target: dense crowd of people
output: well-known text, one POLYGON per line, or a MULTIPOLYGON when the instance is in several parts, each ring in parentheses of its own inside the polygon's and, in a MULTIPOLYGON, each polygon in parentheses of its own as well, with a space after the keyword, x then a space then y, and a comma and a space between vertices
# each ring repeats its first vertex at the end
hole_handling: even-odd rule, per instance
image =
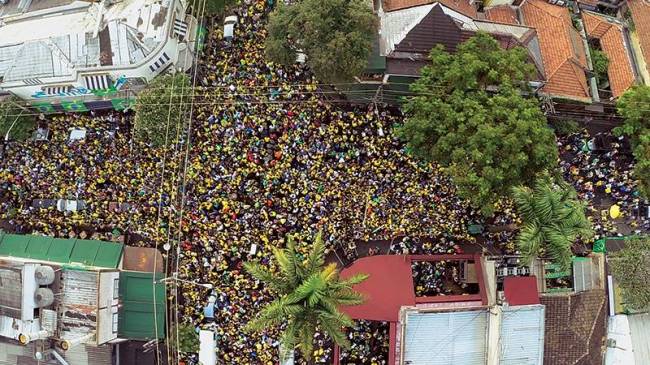
POLYGON ((350 349, 345 350, 341 350, 340 361, 341 365, 388 365, 389 339, 389 322, 357 320, 354 327, 348 329, 348 339, 351 344, 350 349))
POLYGON ((645 205, 644 199, 639 196, 633 171, 634 158, 630 149, 629 143, 624 137, 614 137, 611 132, 601 133, 591 136, 587 130, 583 130, 558 139, 558 144, 561 158, 560 167, 566 181, 570 182, 575 188, 581 200, 589 202, 589 213, 594 219, 594 228, 597 238, 627 234, 647 233, 650 229, 650 219, 638 210, 645 205), (623 216, 617 219, 612 219, 607 210, 613 205, 619 206, 623 216))
MULTIPOLYGON (((358 253, 354 242, 373 240, 394 240, 388 251, 395 254, 436 253, 459 253, 459 244, 477 241, 468 231, 468 225, 482 221, 480 215, 455 195, 454 187, 437 166, 414 161, 394 134, 393 127, 402 121, 398 110, 380 106, 363 108, 323 100, 315 80, 303 66, 281 67, 264 58, 263 41, 267 33, 261 20, 269 9, 266 0, 246 0, 236 12, 239 18, 232 43, 224 43, 220 27, 210 28, 210 45, 198 63, 200 103, 195 104, 186 175, 184 157, 185 139, 158 149, 131 138, 132 115, 128 113, 53 116, 47 124, 50 140, 8 144, 0 166, 0 219, 14 231, 62 237, 81 237, 117 241, 126 238, 134 244, 161 247, 167 242, 173 247, 165 256, 169 264, 178 266, 182 279, 215 284, 214 292, 195 286, 182 286, 178 320, 198 326, 213 326, 218 332, 220 357, 226 364, 275 364, 277 360, 277 332, 246 334, 241 327, 271 299, 263 285, 244 272, 242 263, 253 258, 269 264, 271 248, 282 246, 288 233, 294 234, 298 241, 306 241, 321 229, 328 243, 328 252, 335 251, 352 260, 358 253), (59 211, 55 205, 45 207, 33 201, 58 199, 82 200, 86 207, 77 211, 59 211), (214 316, 207 322, 203 311, 209 295, 213 295, 214 316), (85 128, 85 138, 70 141, 70 130, 85 128), (175 257, 176 244, 180 245, 180 256, 175 257)), ((585 136, 575 135, 560 142, 567 155, 561 166, 585 199, 602 185, 611 198, 625 206, 635 200, 627 165, 611 164, 616 154, 596 157, 578 146, 585 136)), ((361 321, 349 334, 354 347, 342 353, 342 364, 386 364, 388 324, 361 321)), ((419 295, 446 294, 440 283, 443 277, 454 279, 458 273, 442 264, 414 268, 419 295)), ((330 341, 317 335, 314 356, 316 363, 330 363, 333 354, 330 341)), ((504 201, 493 219, 493 224, 510 224, 518 222, 512 206, 504 201)), ((512 231, 481 234, 486 244, 497 245, 512 241, 512 231)))

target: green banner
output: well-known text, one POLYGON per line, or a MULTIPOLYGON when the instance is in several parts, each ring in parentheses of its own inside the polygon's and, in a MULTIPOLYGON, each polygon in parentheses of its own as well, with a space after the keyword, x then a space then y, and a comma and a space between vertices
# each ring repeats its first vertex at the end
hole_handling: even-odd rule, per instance
POLYGON ((197 30, 196 38, 196 42, 195 46, 197 51, 200 52, 204 49, 205 38, 207 33, 207 29, 203 26, 199 26, 197 30))
POLYGON ((82 100, 75 100, 71 101, 61 101, 61 105, 66 112, 84 112, 89 110, 86 106, 82 100))
POLYGON ((54 107, 51 103, 43 102, 41 103, 36 103, 32 105, 36 108, 37 108, 40 113, 52 113, 56 112, 55 108, 54 107))
POLYGON ((124 110, 128 108, 132 108, 135 103, 135 99, 131 98, 114 98, 116 99, 111 99, 111 103, 112 103, 114 109, 119 111, 124 110))

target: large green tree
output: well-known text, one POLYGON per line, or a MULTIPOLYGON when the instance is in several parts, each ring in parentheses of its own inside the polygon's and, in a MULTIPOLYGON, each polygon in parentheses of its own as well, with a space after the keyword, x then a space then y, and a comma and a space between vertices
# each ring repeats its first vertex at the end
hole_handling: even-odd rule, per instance
POLYGON ((185 121, 185 116, 188 111, 188 105, 192 91, 189 77, 184 73, 175 73, 177 74, 158 76, 144 90, 139 93, 136 100, 134 129, 135 137, 139 140, 157 146, 164 146, 166 139, 169 144, 176 138, 185 121))
POLYGON ((223 13, 228 7, 233 5, 237 3, 237 0, 193 0, 196 2, 196 6, 198 10, 199 16, 203 11, 207 15, 219 15, 223 13), (204 3, 205 3, 204 9, 202 8, 204 3))
POLYGON ((372 48, 372 42, 377 33, 377 21, 369 2, 362 0, 304 0, 288 5, 280 1, 270 15, 267 27, 268 35, 265 45, 267 56, 274 61, 286 65, 295 63, 300 50, 307 56, 306 63, 320 81, 331 83, 346 82, 363 72, 367 65, 372 48))
POLYGON ((626 306, 630 309, 638 311, 645 311, 650 310, 650 287, 647 280, 650 276, 650 238, 646 237, 631 237, 625 240, 625 246, 622 250, 608 254, 608 263, 617 284, 622 291, 622 295, 626 306))
POLYGON ((650 107, 650 86, 639 85, 630 89, 620 97, 617 103, 617 109, 619 114, 624 118, 624 124, 614 129, 615 134, 628 136, 632 144, 634 157, 636 161, 634 171, 635 176, 638 181, 639 190, 646 198, 650 198, 650 107))
POLYGON ((643 85, 639 85, 633 87, 624 93, 617 101, 617 111, 624 119, 624 124, 613 129, 616 135, 627 135, 635 146, 639 141, 639 137, 650 130, 650 108, 647 107, 650 103, 650 86, 643 85))
MULTIPOLYGON (((198 353, 200 344, 198 335, 194 327, 190 324, 186 323, 183 323, 178 326, 179 351, 187 353, 198 353)), ((176 328, 172 327, 171 331, 172 337, 177 337, 176 328)))
POLYGON ((503 50, 494 38, 484 33, 480 33, 459 46, 456 53, 448 53, 440 46, 434 48, 430 54, 431 63, 421 69, 421 78, 410 87, 415 95, 407 100, 404 109, 407 116, 406 122, 398 131, 415 155, 423 159, 436 162, 445 168, 457 187, 459 195, 468 199, 486 215, 492 215, 496 201, 509 193, 511 188, 518 185, 530 185, 540 172, 555 168, 558 154, 553 132, 549 127, 536 99, 524 95, 529 92, 528 83, 536 72, 528 60, 527 52, 521 48, 503 50))
POLYGON ((248 323, 246 329, 255 331, 264 330, 286 324, 281 340, 285 349, 294 349, 297 345, 304 357, 311 358, 314 336, 318 327, 325 332, 340 346, 349 347, 349 343, 342 328, 353 326, 353 322, 350 317, 340 311, 340 306, 361 304, 364 300, 361 294, 353 290, 352 286, 364 281, 368 276, 362 273, 344 280, 340 278, 336 264, 325 265, 324 253, 325 249, 320 232, 310 246, 310 251, 305 257, 300 254, 292 237, 288 236, 286 249, 274 249, 274 264, 278 270, 274 271, 260 263, 252 262, 245 263, 246 270, 254 277, 265 283, 267 287, 277 298, 269 304, 248 323))
POLYGON ((638 191, 645 197, 650 198, 650 132, 646 132, 641 135, 637 144, 634 148, 633 152, 636 160, 634 168, 634 175, 638 181, 638 191))
POLYGON ((590 222, 585 215, 585 204, 579 201, 575 189, 564 182, 557 184, 546 178, 540 178, 535 183, 533 188, 521 186, 512 188, 512 197, 523 223, 516 241, 518 249, 522 255, 526 264, 530 265, 535 258, 542 255, 550 258, 565 270, 570 269, 573 254, 571 248, 578 238, 589 239, 594 235, 590 222))
POLYGON ((0 138, 4 139, 9 130, 9 139, 21 141, 29 138, 34 130, 36 124, 33 112, 24 107, 21 107, 21 101, 17 97, 11 96, 0 103, 0 138))

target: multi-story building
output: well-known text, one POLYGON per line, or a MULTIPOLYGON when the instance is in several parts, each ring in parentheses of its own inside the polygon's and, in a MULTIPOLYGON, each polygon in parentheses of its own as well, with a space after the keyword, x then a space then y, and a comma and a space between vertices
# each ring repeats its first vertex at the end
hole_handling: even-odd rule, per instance
POLYGON ((165 288, 161 281, 162 256, 153 249, 126 247, 120 243, 86 240, 4 234, 0 231, 0 365, 30 364, 97 365, 112 365, 120 363, 118 359, 128 357, 130 349, 137 351, 149 340, 157 341, 165 336, 165 288), (156 269, 147 266, 154 261, 160 262, 156 269), (129 340, 141 341, 139 348, 134 342, 129 340))
POLYGON ((186 70, 191 67, 194 57, 194 36, 197 32, 197 22, 195 18, 186 14, 187 0, 103 0, 99 2, 91 2, 75 0, 12 0, 6 5, 0 5, 0 90, 17 96, 37 106, 43 111, 53 111, 60 107, 65 110, 82 110, 110 106, 121 107, 128 91, 136 91, 156 76, 173 68, 186 70))

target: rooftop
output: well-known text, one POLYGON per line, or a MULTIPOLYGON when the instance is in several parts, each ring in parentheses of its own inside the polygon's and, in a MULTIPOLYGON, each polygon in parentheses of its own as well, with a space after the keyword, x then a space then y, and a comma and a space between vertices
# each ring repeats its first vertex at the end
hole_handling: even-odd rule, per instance
POLYGON ((441 3, 454 10, 464 14, 465 15, 475 18, 477 17, 477 11, 475 6, 468 0, 439 0, 435 1, 429 0, 382 0, 382 7, 385 12, 389 12, 423 5, 433 4, 437 2, 441 3))
POLYGON ((592 290, 576 294, 564 295, 551 295, 541 297, 541 304, 546 305, 545 344, 544 353, 545 363, 551 364, 582 365, 599 364, 602 360, 602 353, 606 331, 607 299, 604 290, 592 290))
POLYGON ((539 304, 539 294, 537 286, 537 278, 534 276, 510 276, 505 278, 503 284, 505 297, 508 304, 513 306, 518 305, 522 305, 539 304))
POLYGON ((500 6, 491 7, 485 10, 485 15, 486 19, 495 22, 509 24, 519 24, 519 20, 515 8, 509 5, 498 5, 500 6))
POLYGON ((602 50, 607 56, 609 60, 608 69, 608 77, 613 96, 617 97, 622 94, 635 83, 635 76, 630 55, 630 50, 624 36, 624 26, 612 18, 595 13, 585 11, 582 13, 587 35, 590 37, 599 39, 602 50))
POLYGON ((81 264, 87 266, 110 268, 118 268, 122 256, 123 244, 110 242, 76 239, 62 239, 42 236, 5 234, 0 232, 0 256, 16 257, 20 259, 46 261, 61 264, 81 264))
POLYGON ((524 24, 533 27, 537 30, 547 82, 542 90, 548 94, 587 102, 591 101, 589 90, 585 73, 587 67, 585 51, 582 39, 579 34, 573 27, 568 8, 551 4, 542 0, 527 0, 520 8, 524 24))
POLYGON ((635 28, 634 32, 638 38, 643 56, 646 66, 647 72, 650 72, 650 4, 643 0, 628 0, 627 5, 630 11, 635 28))
POLYGON ((67 76, 72 74, 73 69, 92 67, 109 64, 120 66, 136 63, 150 53, 166 37, 165 20, 167 16, 167 7, 156 0, 130 0, 111 5, 103 9, 99 3, 74 2, 66 5, 68 9, 62 15, 59 8, 28 13, 8 19, 4 19, 4 25, 0 26, 0 73, 4 81, 16 81, 29 78, 44 77, 67 76), (101 11, 103 15, 102 20, 97 27, 97 20, 101 11), (53 11, 58 11, 57 16, 48 16, 53 11), (103 36, 106 41, 100 41, 103 36))
POLYGON ((538 69, 540 78, 543 79, 544 71, 540 47, 535 28, 514 24, 497 23, 489 21, 475 19, 449 7, 444 3, 438 2, 411 7, 383 14, 381 18, 381 29, 380 54, 390 57, 387 67, 389 72, 401 74, 414 74, 413 70, 407 69, 402 65, 393 70, 396 59, 407 59, 413 62, 420 60, 425 60, 431 48, 437 44, 443 44, 448 52, 453 52, 459 44, 467 40, 479 31, 484 31, 494 36, 505 49, 522 46, 527 49, 532 60, 538 69))
POLYGON ((403 364, 434 365, 459 364, 477 364, 496 363, 504 365, 541 364, 544 354, 544 306, 537 305, 511 306, 492 310, 485 308, 478 308, 441 312, 412 311, 406 314, 403 339, 404 345, 403 364))

